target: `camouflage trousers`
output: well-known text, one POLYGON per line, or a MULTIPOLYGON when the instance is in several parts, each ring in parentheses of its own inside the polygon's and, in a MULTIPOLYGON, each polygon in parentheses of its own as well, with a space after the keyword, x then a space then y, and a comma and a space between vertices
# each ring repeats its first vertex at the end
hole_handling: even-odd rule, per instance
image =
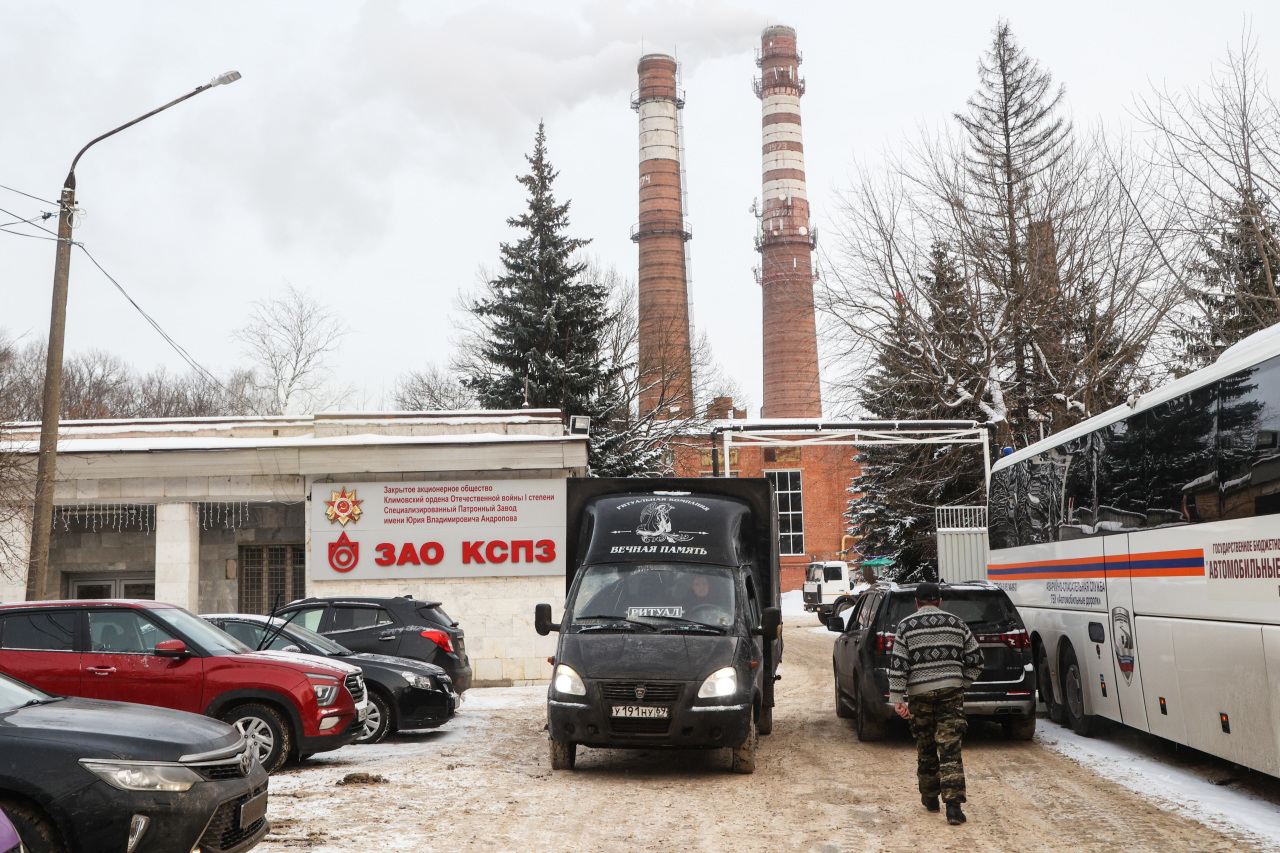
POLYGON ((961 751, 962 738, 968 728, 963 709, 964 688, 956 687, 929 691, 909 697, 910 728, 917 745, 917 772, 920 793, 925 796, 941 796, 942 801, 961 803, 966 801, 965 779, 961 751))

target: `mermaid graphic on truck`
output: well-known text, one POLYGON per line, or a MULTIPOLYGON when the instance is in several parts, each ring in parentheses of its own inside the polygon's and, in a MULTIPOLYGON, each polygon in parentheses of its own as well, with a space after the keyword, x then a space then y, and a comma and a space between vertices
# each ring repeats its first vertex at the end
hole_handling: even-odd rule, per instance
POLYGON ((692 534, 674 531, 670 516, 671 507, 668 503, 650 502, 643 510, 641 514, 640 523, 635 532, 647 544, 656 542, 673 543, 689 541, 693 538, 692 534))

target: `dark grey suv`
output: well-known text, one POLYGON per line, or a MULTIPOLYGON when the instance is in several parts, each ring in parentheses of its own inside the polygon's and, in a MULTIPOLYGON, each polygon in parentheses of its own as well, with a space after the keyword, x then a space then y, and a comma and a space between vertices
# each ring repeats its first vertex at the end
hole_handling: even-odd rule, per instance
MULTIPOLYGON (((1024 740, 1032 739, 1035 729, 1035 675, 1028 633, 1015 607, 1004 591, 985 580, 960 584, 942 584, 942 609, 965 619, 984 653, 984 672, 965 692, 965 715, 970 719, 985 719, 1001 723, 1007 736, 1024 740)), ((836 713, 840 718, 853 718, 859 739, 866 741, 883 739, 889 722, 897 716, 889 701, 888 670, 898 621, 916 610, 914 599, 915 584, 903 585, 883 581, 862 592, 854 606, 828 619, 828 629, 840 633, 833 650, 836 713)))
POLYGON ((459 695, 471 686, 472 670, 465 648, 465 634, 461 627, 443 611, 440 602, 419 600, 407 595, 402 597, 313 597, 292 602, 276 611, 276 615, 287 619, 300 611, 291 621, 327 637, 353 651, 414 659, 439 666, 450 676, 455 690, 459 695))

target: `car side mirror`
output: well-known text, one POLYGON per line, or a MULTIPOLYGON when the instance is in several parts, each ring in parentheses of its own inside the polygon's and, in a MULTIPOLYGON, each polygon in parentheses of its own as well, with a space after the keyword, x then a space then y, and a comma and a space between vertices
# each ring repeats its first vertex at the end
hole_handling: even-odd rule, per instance
POLYGON ((182 640, 172 639, 158 642, 155 647, 154 652, 157 656, 175 658, 188 656, 190 654, 185 644, 182 640))
POLYGON ((844 614, 834 614, 829 616, 826 622, 826 626, 829 631, 839 633, 843 633, 845 629, 844 614))
POLYGON ((764 608, 762 615, 762 626, 758 633, 768 640, 776 640, 781 636, 782 614, 780 608, 774 607, 764 608))
POLYGON ((551 605, 544 603, 540 603, 535 606, 535 614, 534 623, 535 629, 539 635, 546 636, 553 630, 560 631, 560 625, 552 622, 552 614, 551 605))

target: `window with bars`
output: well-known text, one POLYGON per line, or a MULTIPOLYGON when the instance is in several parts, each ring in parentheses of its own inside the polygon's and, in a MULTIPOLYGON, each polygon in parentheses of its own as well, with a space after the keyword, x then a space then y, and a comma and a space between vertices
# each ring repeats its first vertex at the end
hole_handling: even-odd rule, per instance
POLYGON ((304 545, 275 545, 247 546, 240 547, 239 598, 240 613, 267 614, 276 603, 283 604, 305 597, 305 564, 304 545))
POLYGON ((797 470, 792 471, 765 471, 764 474, 774 486, 777 500, 779 524, 779 547, 781 556, 805 555, 801 476, 801 472, 797 470))

